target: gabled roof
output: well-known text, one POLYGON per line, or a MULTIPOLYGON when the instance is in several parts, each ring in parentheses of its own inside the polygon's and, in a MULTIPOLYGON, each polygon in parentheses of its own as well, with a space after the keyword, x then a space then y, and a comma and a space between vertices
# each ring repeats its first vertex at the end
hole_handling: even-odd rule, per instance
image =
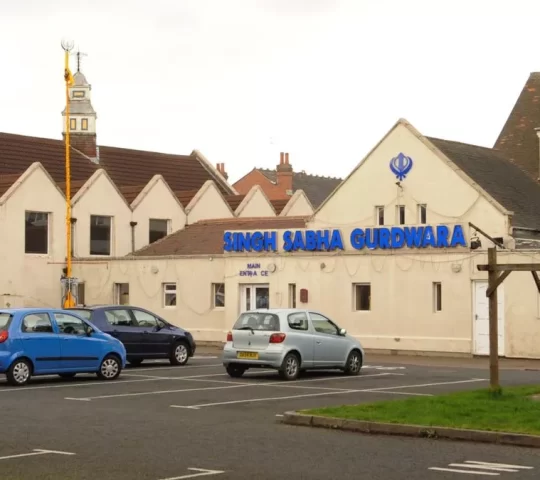
POLYGON ((432 143, 492 197, 506 209, 514 212, 511 226, 540 229, 540 185, 516 165, 512 163, 506 155, 499 151, 492 149, 458 142, 425 137, 432 143))
POLYGON ((225 199, 228 203, 232 211, 236 211, 236 210, 245 197, 247 195, 228 195, 224 197, 226 198, 225 199))
POLYGON ((288 203, 289 203, 290 199, 278 199, 276 200, 270 200, 270 202, 275 210, 277 215, 279 215, 288 203))
MULTIPOLYGON (((195 151, 189 155, 176 155, 104 146, 99 146, 99 165, 93 162, 81 153, 72 148, 70 153, 71 163, 71 177, 75 190, 84 184, 98 169, 103 168, 118 188, 123 188, 127 196, 135 198, 149 181, 157 174, 161 174, 173 191, 199 190, 208 180, 213 180, 222 194, 228 195, 236 193, 232 187, 195 151)), ((36 162, 40 162, 58 186, 65 190, 65 146, 64 141, 4 133, 0 133, 0 176, 7 179, 6 175, 19 175, 36 162)))
POLYGON ((307 217, 268 217, 266 218, 234 218, 228 219, 206 220, 194 223, 135 252, 131 255, 138 257, 153 257, 179 255, 215 255, 223 253, 223 235, 225 231, 232 230, 248 231, 253 230, 273 230, 293 228, 305 228, 307 217))
MULTIPOLYGON (((315 175, 311 175, 304 172, 293 172, 293 192, 297 190, 303 190, 314 207, 317 208, 334 190, 342 181, 342 178, 327 177, 315 175)), ((265 169, 257 169, 267 178, 274 183, 277 181, 277 174, 275 170, 265 169)))
POLYGON ((539 165, 539 157, 540 151, 538 138, 535 128, 540 128, 540 72, 531 73, 510 113, 510 114, 495 143, 494 148, 506 154, 510 161, 518 165, 528 173, 532 178, 536 179, 540 176, 539 165))

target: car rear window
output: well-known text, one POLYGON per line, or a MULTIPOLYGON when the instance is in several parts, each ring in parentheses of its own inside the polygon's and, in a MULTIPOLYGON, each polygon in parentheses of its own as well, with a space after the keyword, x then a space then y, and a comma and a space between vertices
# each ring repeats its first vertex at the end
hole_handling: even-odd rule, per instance
POLYGON ((87 320, 91 320, 90 319, 92 313, 93 312, 89 310, 69 309, 69 311, 73 312, 78 315, 87 320))
POLYGON ((12 318, 12 314, 8 313, 0 313, 0 330, 7 329, 10 323, 12 318))
POLYGON ((242 313, 232 328, 233 330, 250 329, 262 331, 280 331, 280 323, 278 315, 261 312, 242 313))

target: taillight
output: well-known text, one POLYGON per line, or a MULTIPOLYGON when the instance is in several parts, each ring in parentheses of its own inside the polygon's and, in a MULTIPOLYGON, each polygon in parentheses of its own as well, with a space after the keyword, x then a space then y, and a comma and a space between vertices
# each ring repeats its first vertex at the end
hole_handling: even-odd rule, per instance
POLYGON ((228 332, 227 335, 226 341, 228 342, 232 342, 233 341, 232 332, 228 332))
POLYGON ((3 330, 5 331, 0 331, 0 343, 3 343, 8 340, 9 336, 7 331, 3 330))
POLYGON ((285 340, 286 336, 285 333, 275 333, 270 336, 269 343, 281 343, 285 340))

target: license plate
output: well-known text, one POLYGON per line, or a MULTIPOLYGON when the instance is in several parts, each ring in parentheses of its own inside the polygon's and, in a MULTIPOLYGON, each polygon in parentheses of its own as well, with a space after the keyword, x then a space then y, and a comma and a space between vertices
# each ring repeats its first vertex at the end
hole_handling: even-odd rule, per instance
POLYGON ((237 358, 242 359, 253 359, 257 360, 259 358, 259 354, 255 352, 238 352, 237 354, 237 358))

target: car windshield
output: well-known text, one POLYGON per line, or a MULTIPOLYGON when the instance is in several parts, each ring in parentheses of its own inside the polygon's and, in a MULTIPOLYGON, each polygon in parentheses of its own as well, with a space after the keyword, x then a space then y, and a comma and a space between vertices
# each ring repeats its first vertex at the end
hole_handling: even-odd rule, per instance
POLYGON ((8 313, 0 313, 0 330, 6 329, 9 325, 10 322, 12 318, 12 314, 8 313))
POLYGON ((249 330, 272 331, 280 331, 280 326, 279 317, 274 314, 262 312, 247 312, 240 315, 240 316, 234 325, 233 330, 242 330, 244 329, 249 330))
POLYGON ((83 318, 87 320, 91 320, 90 319, 92 312, 93 311, 81 309, 68 309, 71 311, 77 314, 83 318))

